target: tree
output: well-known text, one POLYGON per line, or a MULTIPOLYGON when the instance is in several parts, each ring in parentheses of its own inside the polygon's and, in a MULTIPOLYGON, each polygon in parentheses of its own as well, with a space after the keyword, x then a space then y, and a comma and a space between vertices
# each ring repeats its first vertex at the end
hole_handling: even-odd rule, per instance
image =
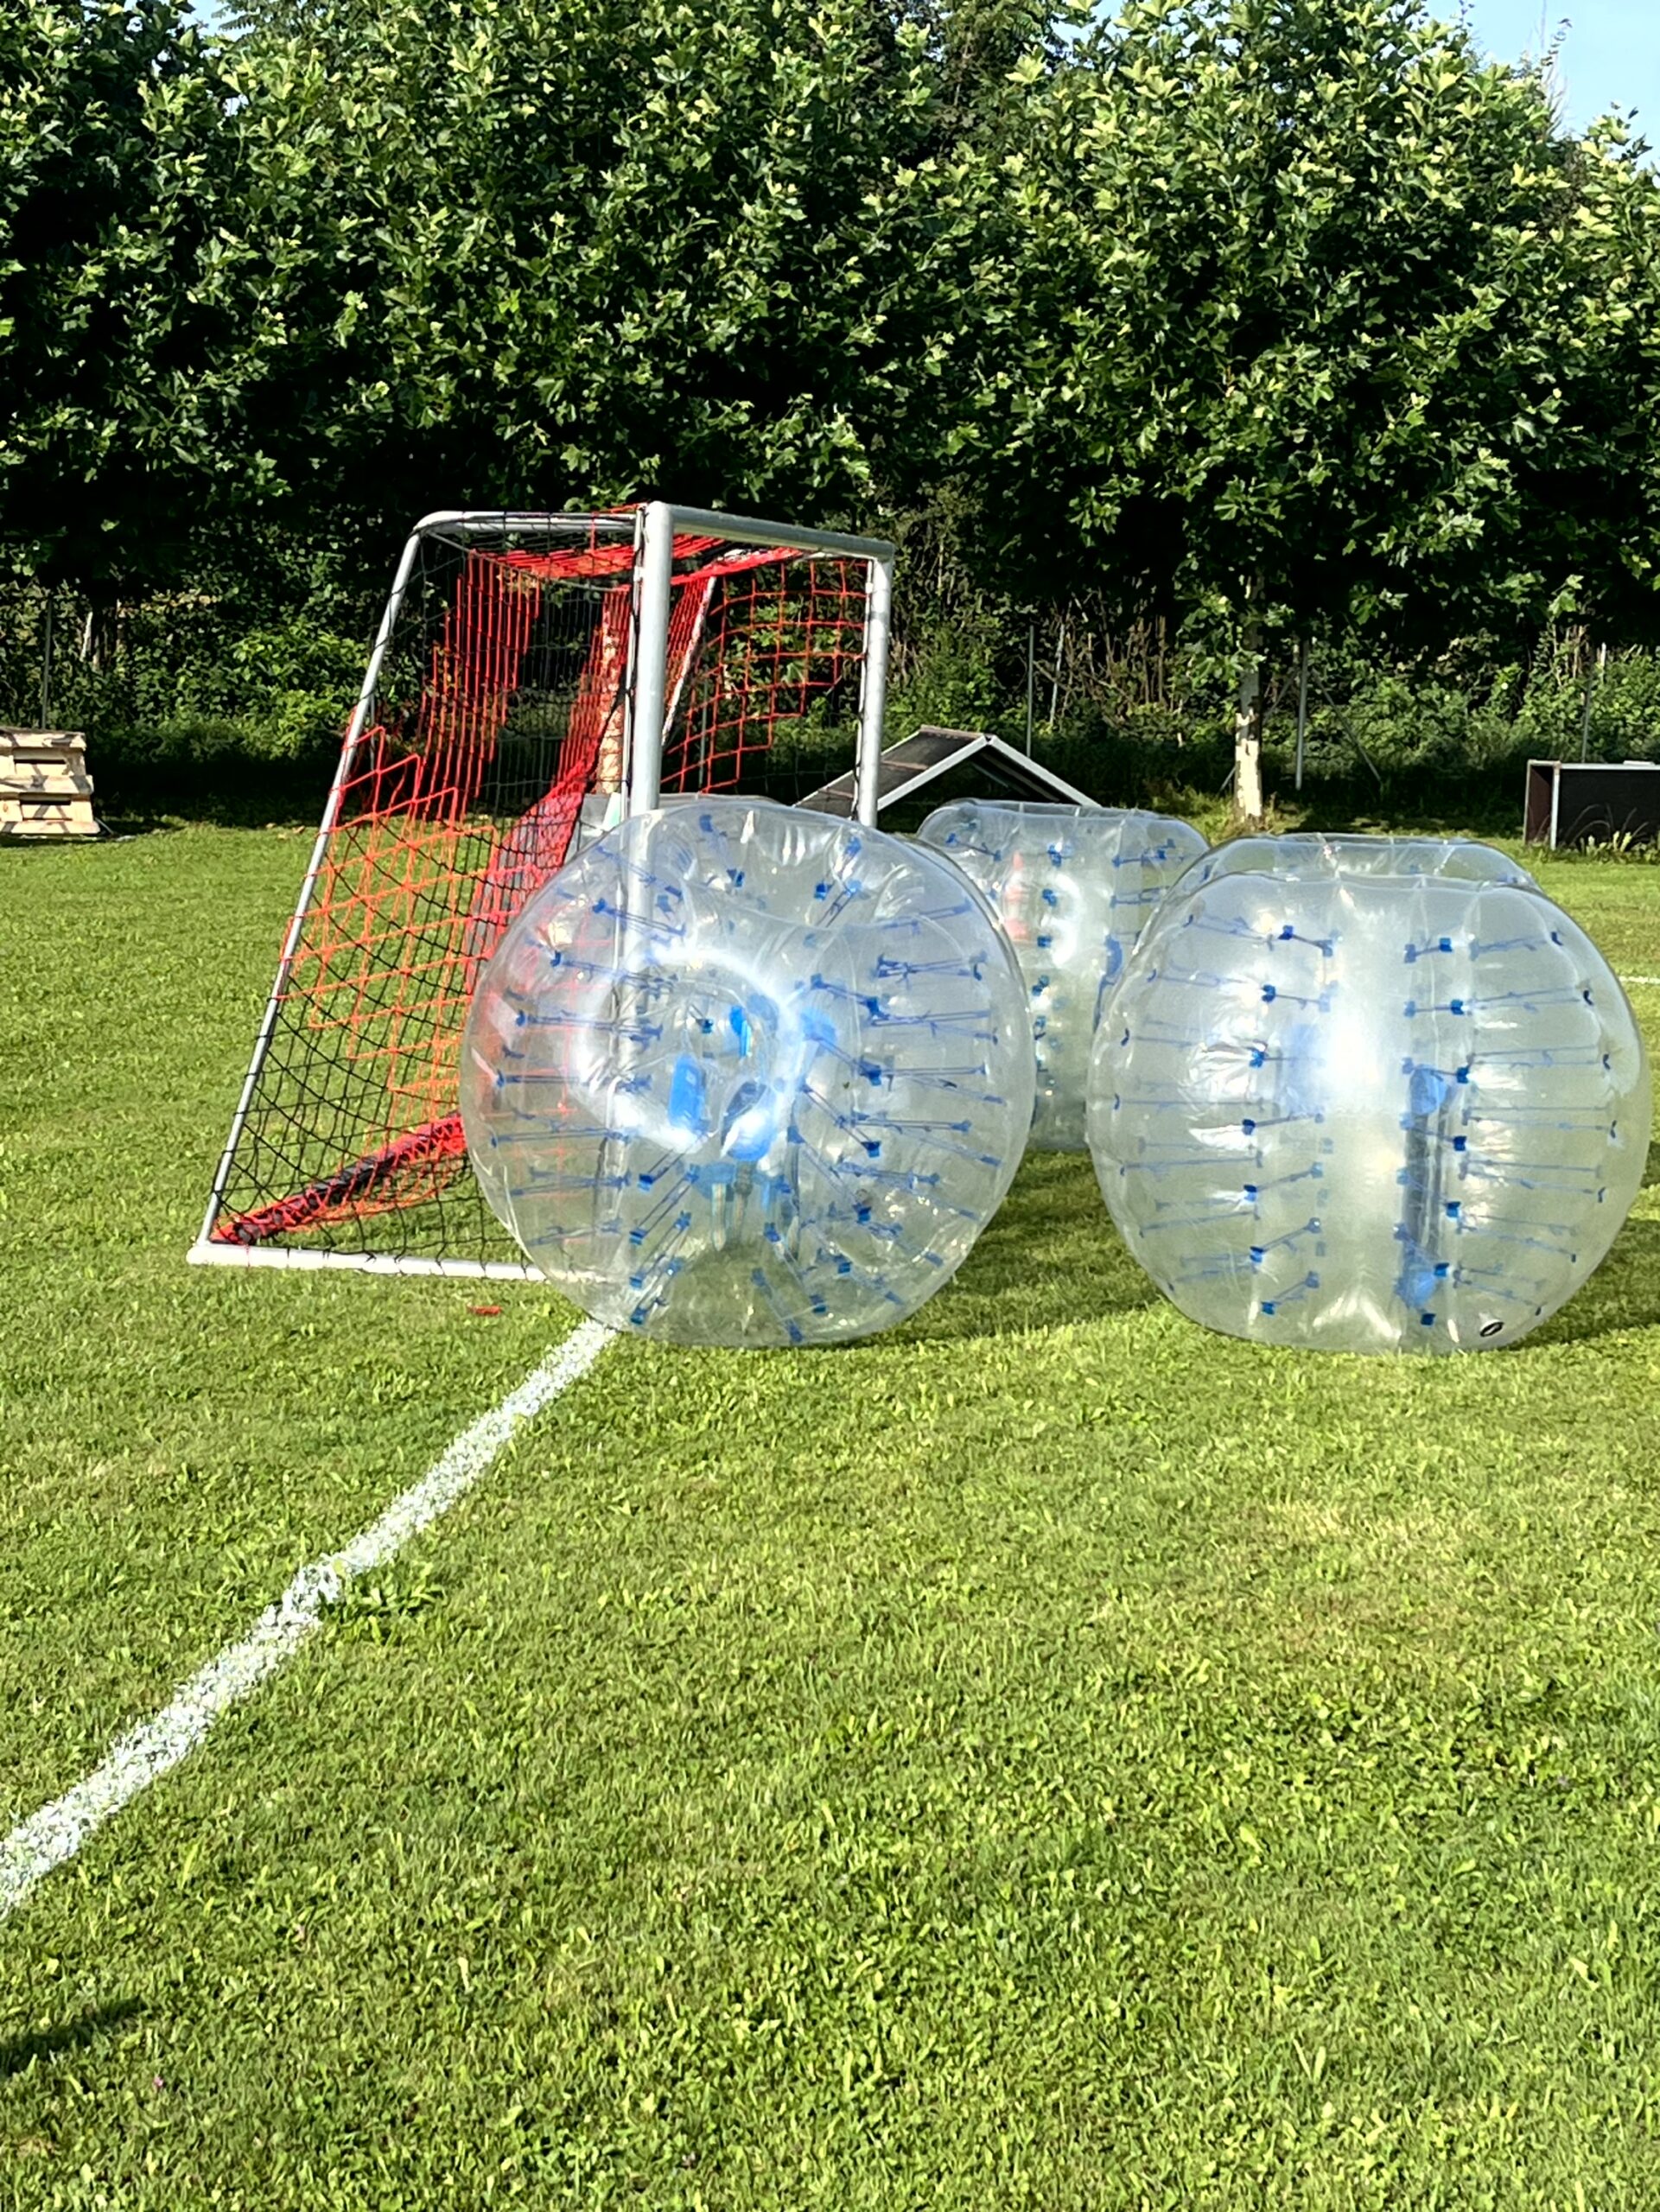
POLYGON ((208 300, 217 244, 224 89, 211 54, 176 0, 118 0, 88 7, 75 0, 16 0, 0 16, 0 527, 46 575, 70 578, 99 600, 137 580, 168 574, 187 557, 213 484, 243 467, 226 438, 226 393, 244 350, 234 315, 208 300))
POLYGON ((253 283, 252 315, 274 340, 247 397, 246 439, 283 460, 277 474, 292 499, 346 509, 385 531, 435 503, 604 503, 648 492, 735 505, 764 502, 807 518, 868 512, 916 441, 932 437, 930 337, 940 316, 919 283, 947 105, 926 28, 862 0, 306 0, 296 28, 289 0, 270 0, 231 52, 238 184, 237 268, 253 283))
POLYGON ((1320 624, 1385 621, 1396 638, 1431 644, 1494 620, 1540 615, 1582 572, 1598 493, 1619 467, 1608 337, 1630 305, 1567 316, 1568 302, 1608 281, 1607 255, 1586 240, 1629 185, 1628 163, 1555 136, 1536 81, 1480 60, 1464 30, 1433 22, 1417 0, 1130 0, 1034 102, 988 219, 985 270, 1002 344, 983 365, 975 407, 958 434, 989 521, 1061 564, 1102 563, 1122 602, 1177 614, 1237 658, 1237 806, 1248 822, 1261 818, 1259 668, 1267 642, 1320 624))
POLYGON ((1579 619, 1604 639, 1632 645, 1660 643, 1660 180, 1646 158, 1649 149, 1616 117, 1598 123, 1571 156, 1572 201, 1558 236, 1557 295, 1550 315, 1564 401, 1555 435, 1542 446, 1534 467, 1520 473, 1544 575, 1556 587, 1552 613, 1579 619))

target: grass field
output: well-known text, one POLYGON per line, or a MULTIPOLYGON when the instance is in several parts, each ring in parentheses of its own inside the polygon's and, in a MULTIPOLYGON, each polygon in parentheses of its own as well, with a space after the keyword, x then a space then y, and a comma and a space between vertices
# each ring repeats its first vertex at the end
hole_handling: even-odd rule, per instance
MULTIPOLYGON (((1157 1300, 1116 1243, 1083 1161, 1038 1160, 955 1285, 902 1332, 842 1354, 694 1354, 620 1344, 529 1431, 465 1505, 345 1605, 292 1666, 0 1926, 0 2205, 179 2212, 494 2205, 691 2208, 1546 2207, 1587 2212, 1660 2200, 1660 1154, 1636 1217, 1589 1289, 1515 1352, 1437 1364, 1308 1358, 1207 1338, 1157 1300)), ((305 848, 297 836, 213 830, 0 860, 0 1821, 54 1798, 278 1592, 296 1567, 368 1521, 575 1322, 550 1293, 437 1284, 189 1271, 183 1265, 305 848)), ((1555 862, 1544 876, 1624 971, 1660 976, 1660 868, 1555 862)), ((1660 1046, 1660 988, 1632 994, 1660 1046)))

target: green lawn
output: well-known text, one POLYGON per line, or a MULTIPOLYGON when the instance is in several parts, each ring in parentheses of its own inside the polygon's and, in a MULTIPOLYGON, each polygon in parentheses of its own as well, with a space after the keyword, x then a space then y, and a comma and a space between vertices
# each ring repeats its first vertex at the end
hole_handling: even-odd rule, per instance
MULTIPOLYGON (((1036 1160, 957 1283, 904 1331, 843 1353, 735 1355, 617 1346, 523 1438, 474 1497, 0 1929, 0 2205, 318 2212, 345 2207, 975 2208, 1538 2206, 1591 2212, 1660 2200, 1660 1154, 1635 1220, 1581 1298, 1515 1352, 1437 1364, 1309 1358, 1206 1337, 1157 1300, 1116 1243, 1084 1161, 1036 1160)), ((306 842, 271 833, 179 830, 82 851, 0 854, 0 1823, 58 1794, 280 1590, 296 1567, 369 1520, 574 1321, 546 1291, 459 1287, 184 1268, 306 842)), ((1660 976, 1660 868, 1559 861, 1544 876, 1625 971, 1660 976)), ((1660 988, 1633 996, 1660 1045, 1660 988)))

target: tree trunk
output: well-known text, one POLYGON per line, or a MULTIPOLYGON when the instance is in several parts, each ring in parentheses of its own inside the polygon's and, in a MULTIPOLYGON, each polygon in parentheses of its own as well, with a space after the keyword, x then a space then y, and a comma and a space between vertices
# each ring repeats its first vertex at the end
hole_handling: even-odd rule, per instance
POLYGON ((1235 720, 1235 763, 1234 795, 1236 816, 1248 830, 1260 830, 1264 816, 1262 760, 1261 626, 1255 612, 1247 614, 1242 634, 1238 693, 1235 720))
POLYGON ((119 607, 114 594, 106 584, 98 583, 88 588, 88 605, 80 638, 80 658, 83 663, 101 672, 113 666, 117 648, 119 607))

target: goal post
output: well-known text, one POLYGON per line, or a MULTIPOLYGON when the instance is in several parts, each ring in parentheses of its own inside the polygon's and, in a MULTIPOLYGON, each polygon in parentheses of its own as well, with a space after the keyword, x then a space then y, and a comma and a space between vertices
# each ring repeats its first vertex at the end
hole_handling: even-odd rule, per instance
POLYGON ((889 543, 823 531, 800 531, 755 519, 653 503, 641 511, 638 630, 642 674, 634 701, 634 753, 630 773, 630 811, 649 811, 660 801, 665 723, 673 702, 666 697, 674 595, 674 546, 683 532, 710 531, 751 545, 791 553, 817 553, 865 560, 865 645, 860 660, 861 690, 857 756, 857 819, 875 827, 884 724, 894 548, 889 543))
POLYGON ((602 514, 442 512, 423 518, 406 543, 375 635, 192 1261, 508 1279, 531 1274, 487 1210, 468 1169, 455 1095, 461 1034, 477 976, 518 911, 565 861, 582 830, 680 795, 755 788, 779 735, 854 726, 858 818, 874 823, 881 748, 894 549, 888 542, 656 503, 602 514))

